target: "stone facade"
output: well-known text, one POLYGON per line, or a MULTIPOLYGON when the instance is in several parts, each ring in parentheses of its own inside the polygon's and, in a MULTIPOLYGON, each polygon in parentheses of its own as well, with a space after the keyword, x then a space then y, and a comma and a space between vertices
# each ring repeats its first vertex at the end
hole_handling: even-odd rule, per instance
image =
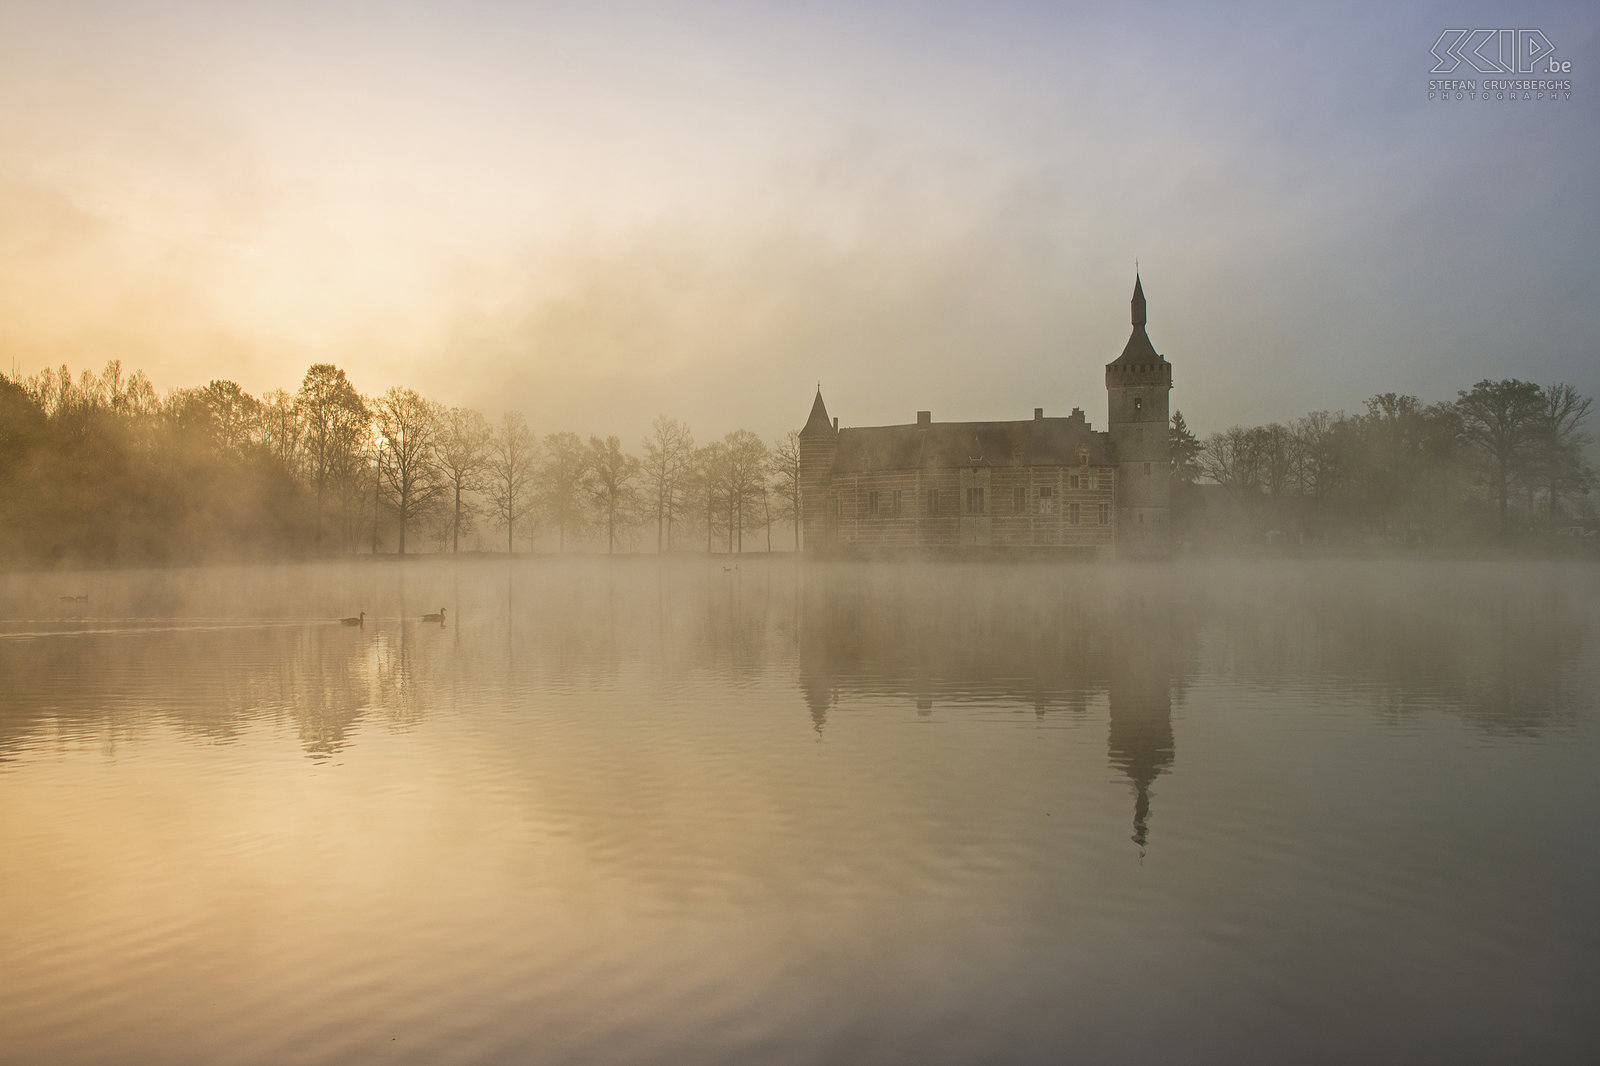
POLYGON ((1162 555, 1168 550, 1170 522, 1170 460, 1168 420, 1171 367, 1152 347, 1145 330, 1146 305, 1138 278, 1132 302, 1133 332, 1121 357, 1106 367, 1109 431, 1094 431, 1079 408, 1066 417, 1047 417, 1037 407, 1031 421, 934 423, 929 412, 919 412, 916 424, 842 429, 829 415, 819 389, 801 436, 802 545, 807 552, 913 549, 1113 549, 1128 555, 1162 555))

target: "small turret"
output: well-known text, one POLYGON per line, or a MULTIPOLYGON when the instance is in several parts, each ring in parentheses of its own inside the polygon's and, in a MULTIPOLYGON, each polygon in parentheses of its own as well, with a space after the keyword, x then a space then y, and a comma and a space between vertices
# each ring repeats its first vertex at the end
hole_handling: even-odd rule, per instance
POLYGON ((819 385, 809 417, 799 434, 801 438, 830 436, 837 433, 836 424, 831 421, 825 404, 821 395, 819 385))
POLYGON ((820 391, 819 386, 807 421, 799 433, 802 548, 808 551, 822 550, 831 540, 828 518, 828 489, 838 438, 837 420, 830 417, 820 391))

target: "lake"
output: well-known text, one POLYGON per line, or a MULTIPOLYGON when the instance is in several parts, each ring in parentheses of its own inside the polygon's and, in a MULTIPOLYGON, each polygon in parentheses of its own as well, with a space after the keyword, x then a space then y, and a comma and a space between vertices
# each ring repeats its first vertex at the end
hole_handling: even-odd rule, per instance
POLYGON ((1475 1063, 1600 1061, 1600 594, 1600 567, 1571 564, 1325 561, 1149 565, 812 563, 768 557, 647 557, 389 562, 0 576, 0 1060, 9 1063, 1475 1063))

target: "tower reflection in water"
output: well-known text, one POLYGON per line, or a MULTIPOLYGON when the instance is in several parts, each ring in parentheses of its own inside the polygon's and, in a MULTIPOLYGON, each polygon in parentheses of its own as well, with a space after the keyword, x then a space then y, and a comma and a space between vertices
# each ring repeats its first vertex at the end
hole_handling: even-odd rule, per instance
POLYGON ((829 712, 855 701, 904 699, 925 716, 942 707, 1030 706, 1039 717, 1061 714, 1085 720, 1100 712, 1108 715, 1108 764, 1129 782, 1133 794, 1132 839, 1142 848, 1148 843, 1157 778, 1175 764, 1172 704, 1193 672, 1196 613, 1169 584, 1166 568, 1037 568, 1024 566, 878 567, 867 564, 821 567, 804 574, 799 623, 800 686, 818 734, 826 728, 829 712))

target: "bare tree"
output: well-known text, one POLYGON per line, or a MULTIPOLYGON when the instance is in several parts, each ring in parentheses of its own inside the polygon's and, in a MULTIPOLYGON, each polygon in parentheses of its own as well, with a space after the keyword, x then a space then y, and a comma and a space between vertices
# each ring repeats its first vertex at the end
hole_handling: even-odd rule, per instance
POLYGON ((459 540, 464 514, 469 517, 472 509, 471 495, 483 488, 489 465, 493 433, 485 417, 478 411, 454 406, 440 417, 437 457, 439 471, 450 499, 450 540, 452 553, 459 552, 459 540))
POLYGON ((558 550, 564 551, 567 532, 581 528, 584 512, 584 492, 586 468, 589 454, 580 438, 573 432, 559 432, 546 435, 539 470, 539 493, 544 512, 556 525, 558 533, 558 550))
POLYGON ((241 453, 251 436, 261 405, 235 382, 227 380, 214 380, 199 391, 199 397, 210 413, 216 442, 221 451, 236 455, 241 453))
POLYGON ((362 531, 367 529, 370 518, 375 540, 378 503, 374 489, 379 455, 378 442, 372 419, 372 401, 361 398, 362 407, 337 423, 331 437, 332 444, 328 456, 328 481, 338 499, 342 548, 347 552, 355 552, 362 531))
POLYGON ((1511 483, 1522 472, 1539 437, 1544 419, 1544 401, 1540 388, 1533 383, 1509 379, 1496 382, 1481 379, 1470 392, 1460 391, 1455 405, 1460 416, 1463 439, 1479 450, 1487 462, 1502 535, 1508 530, 1508 501, 1511 483))
POLYGON ((1557 383, 1543 387, 1541 394, 1542 432, 1540 466, 1548 497, 1548 504, 1552 522, 1560 515, 1559 498, 1565 491, 1581 489, 1592 480, 1583 460, 1582 449, 1592 438, 1581 429, 1591 406, 1591 398, 1583 397, 1571 384, 1557 383))
POLYGON ((765 443, 753 431, 742 429, 731 432, 723 439, 722 486, 729 517, 730 539, 736 546, 735 550, 742 552, 742 535, 745 517, 765 487, 769 456, 765 443))
POLYGON ((315 364, 307 370, 295 402, 298 421, 302 428, 307 477, 313 490, 315 503, 315 546, 321 548, 325 493, 333 472, 347 452, 355 424, 367 422, 367 408, 342 370, 330 364, 315 364))
POLYGON ((300 414, 296 409, 294 397, 280 388, 264 395, 255 428, 255 442, 262 447, 288 472, 297 472, 301 440, 300 414))
MULTIPOLYGON (((798 432, 791 430, 785 436, 774 441, 771 447, 771 470, 773 477, 772 489, 777 493, 778 505, 774 510, 773 519, 792 521, 794 533, 794 547, 797 552, 801 549, 802 504, 799 437, 798 432)), ((770 552, 770 521, 768 527, 770 552)))
POLYGON ((399 523, 398 553, 405 554, 407 525, 433 507, 443 490, 436 467, 439 413, 438 405, 423 398, 412 389, 391 387, 376 404, 376 427, 382 443, 379 460, 382 483, 387 490, 388 502, 399 523))
POLYGON ((692 465, 694 453, 694 439, 688 427, 666 416, 659 416, 654 420, 651 436, 645 440, 642 473, 648 487, 649 501, 655 510, 658 537, 657 552, 671 551, 671 534, 674 506, 683 490, 685 479, 692 465))
POLYGON ((716 526, 715 513, 718 502, 722 498, 725 460, 725 445, 720 441, 711 443, 696 450, 688 482, 689 495, 695 500, 705 502, 706 551, 709 555, 713 550, 713 537, 716 526))
POLYGON ((1235 426, 1226 431, 1212 434, 1207 437, 1199 454, 1199 467, 1202 474, 1210 480, 1227 488, 1230 496, 1238 498, 1255 494, 1259 484, 1255 443, 1251 438, 1249 430, 1241 426, 1235 426))
POLYGON ((623 452, 619 437, 611 436, 603 440, 598 437, 590 437, 585 474, 585 485, 598 514, 606 522, 608 554, 614 553, 617 524, 620 518, 626 520, 635 496, 633 482, 638 475, 640 464, 638 459, 623 452))
POLYGON ((532 505, 536 457, 536 443, 521 413, 507 412, 492 440, 488 465, 487 489, 491 508, 497 520, 506 529, 508 554, 514 553, 514 530, 528 513, 532 505))

